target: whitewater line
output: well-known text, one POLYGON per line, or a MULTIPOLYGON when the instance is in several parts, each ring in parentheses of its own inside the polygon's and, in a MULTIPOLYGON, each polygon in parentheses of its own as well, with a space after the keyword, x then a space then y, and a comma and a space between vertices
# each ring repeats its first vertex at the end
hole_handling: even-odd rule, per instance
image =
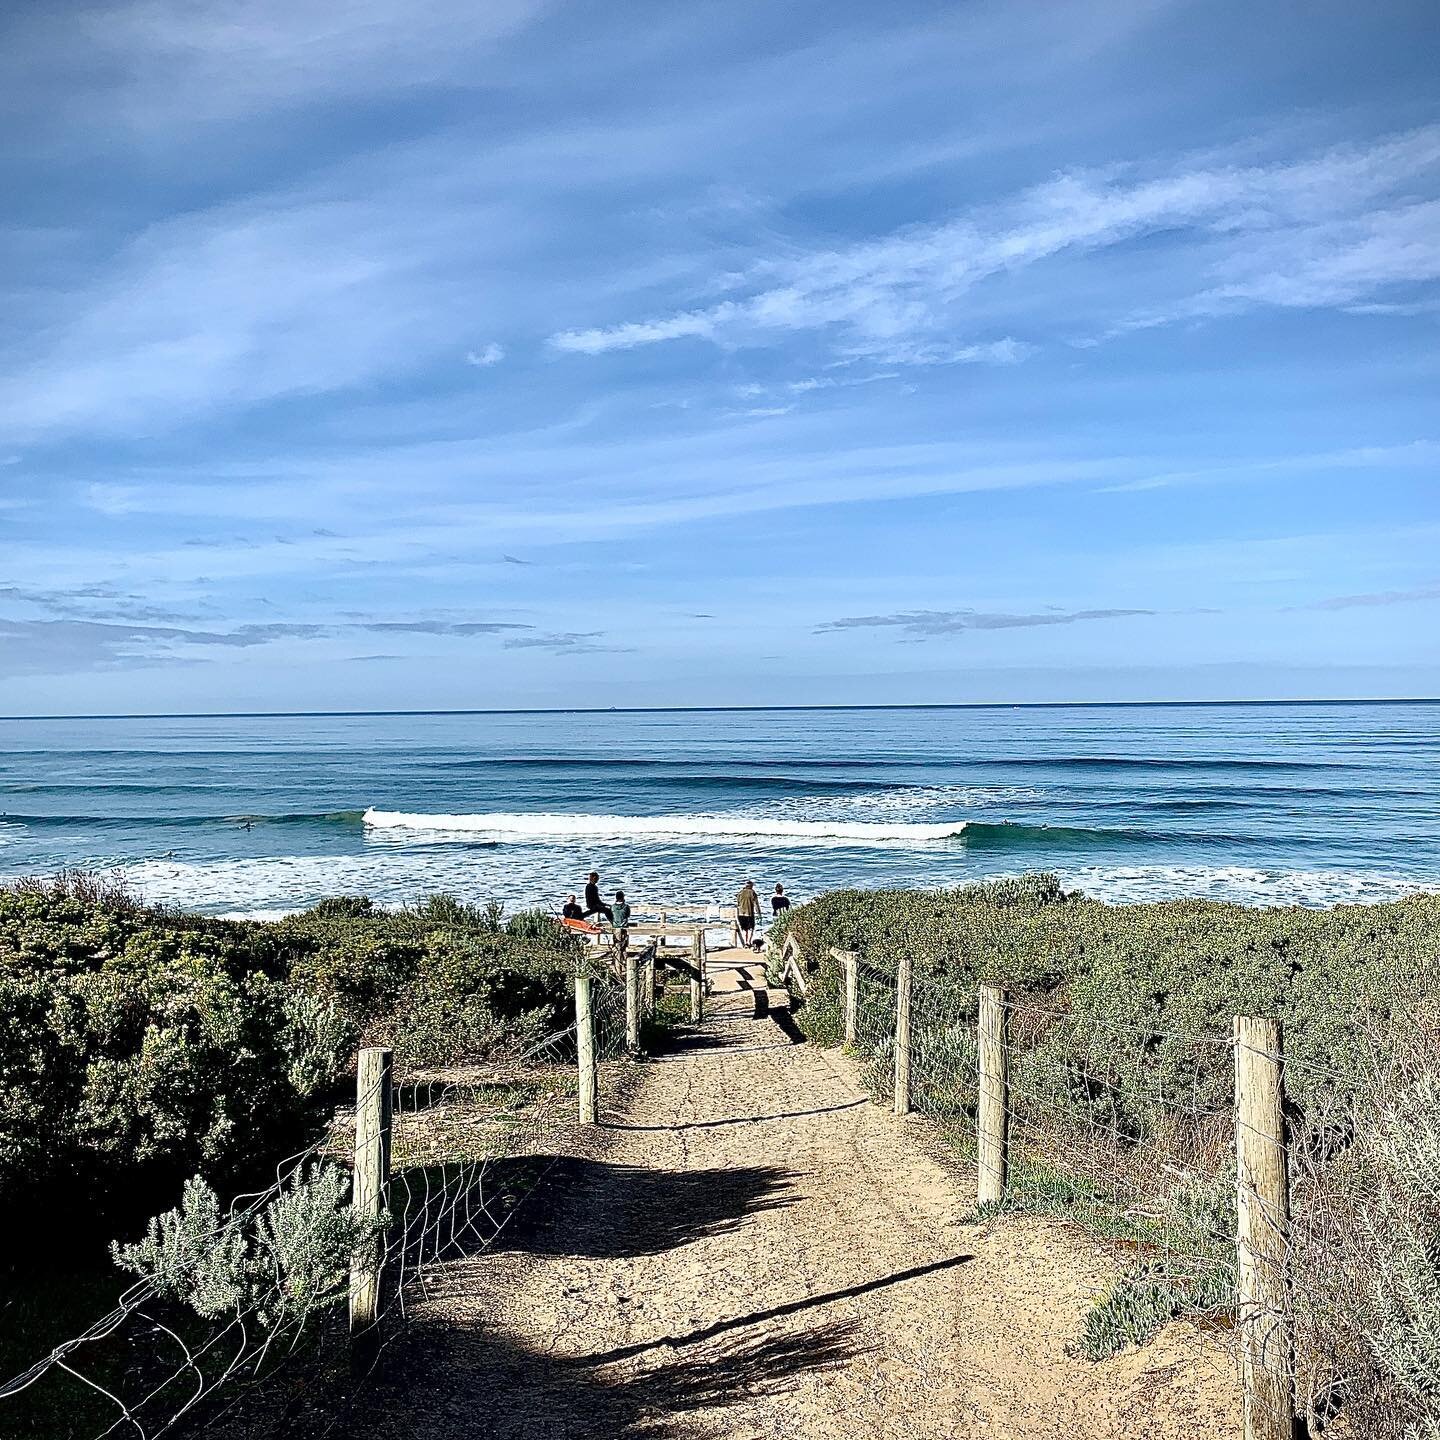
POLYGON ((692 815, 672 816, 629 816, 541 813, 432 814, 383 811, 372 807, 363 816, 365 826, 381 830, 478 834, 524 838, 594 838, 649 837, 693 838, 708 841, 720 836, 852 839, 858 841, 932 841, 959 838, 966 828, 966 821, 921 824, 827 821, 795 821, 766 817, 692 815))

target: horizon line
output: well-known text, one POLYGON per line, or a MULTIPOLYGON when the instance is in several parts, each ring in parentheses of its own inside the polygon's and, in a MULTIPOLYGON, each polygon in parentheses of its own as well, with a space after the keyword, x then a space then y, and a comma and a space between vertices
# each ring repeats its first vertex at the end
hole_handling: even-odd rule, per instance
POLYGON ((669 713, 739 713, 851 711, 1109 708, 1184 708, 1440 704, 1440 696, 1416 697, 1210 699, 1206 700, 1095 700, 942 702, 819 704, 567 707, 560 706, 425 708, 416 709, 134 712, 0 715, 0 722, 72 720, 425 717, 429 716, 574 714, 581 715, 669 713))

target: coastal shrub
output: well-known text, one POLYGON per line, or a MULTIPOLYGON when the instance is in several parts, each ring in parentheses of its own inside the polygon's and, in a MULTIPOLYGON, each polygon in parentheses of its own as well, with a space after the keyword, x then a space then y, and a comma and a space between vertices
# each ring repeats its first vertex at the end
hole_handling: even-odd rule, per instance
POLYGON ((1233 1070, 1226 1043, 1234 1014, 1276 1014, 1285 1026, 1289 1093, 1300 1106, 1364 1082, 1371 1034, 1410 1026, 1422 998, 1440 999, 1440 895, 1419 895, 1388 904, 1321 909, 1255 909, 1195 899, 1113 907, 1067 892, 1048 876, 948 891, 837 891, 793 910, 790 925, 811 967, 806 1001, 796 1020, 811 1039, 833 1045, 840 1037, 844 977, 828 949, 854 949, 879 976, 893 976, 896 956, 907 950, 915 965, 917 1037, 934 1007, 921 1002, 925 987, 949 992, 939 1009, 944 1026, 974 1022, 977 984, 988 980, 1008 984, 1019 1005, 1054 1015, 1027 1052, 1025 1081, 1038 1095, 1071 1108, 1077 1123, 1110 1125, 1136 1137, 1164 1124, 1178 1103, 1199 1114, 1230 1104, 1233 1070))
POLYGON ((580 940, 542 912, 522 912, 506 920, 499 905, 473 906, 439 894, 399 911, 369 910, 339 916, 314 908, 277 925, 296 950, 290 973, 292 985, 310 996, 329 1002, 366 1042, 390 1044, 402 1065, 442 1065, 508 1048, 569 1023, 573 1005, 572 981, 581 951, 580 940))
POLYGON ((0 1207, 93 1238, 152 1210, 196 1172, 226 1193, 264 1175, 275 1159, 299 1147, 332 1107, 335 1085, 363 1038, 394 1045, 401 1065, 440 1064, 499 1051, 569 1022, 578 942, 546 916, 525 913, 506 920, 498 906, 472 907, 435 896, 404 912, 387 912, 358 897, 341 897, 278 923, 237 922, 147 908, 107 881, 70 875, 0 890, 0 1207))
POLYGON ((838 1041, 844 980, 830 946, 861 952, 862 978, 861 1074, 878 1096, 886 1090, 895 960, 906 949, 915 963, 911 1097, 920 1110, 963 1121, 944 1132, 966 1144, 974 1107, 973 1030, 979 982, 1005 982, 1012 997, 1012 1132, 1020 1137, 1003 1208, 1065 1217, 1119 1246, 1125 1269, 1084 1317, 1077 1349, 1096 1360, 1148 1339, 1173 1318, 1228 1312, 1234 1297, 1233 1016, 1274 1015, 1283 1022, 1294 1211, 1291 1275, 1302 1377, 1299 1399, 1320 1423, 1340 1412, 1354 1431, 1394 1440, 1440 1428, 1440 1007, 1440 895, 1422 894, 1381 905, 1260 909, 1196 900, 1112 907, 1038 883, 934 892, 839 892, 796 909, 790 927, 806 953, 810 982, 796 1018, 811 1039, 838 1041))
POLYGON ((111 1243, 111 1255, 118 1266, 151 1282, 158 1297, 184 1306, 203 1319, 253 1315, 267 1331, 299 1332, 315 1314, 343 1297, 349 1264, 364 1239, 389 1222, 387 1217, 372 1221, 350 1204, 350 1176, 338 1167, 321 1163, 294 1173, 259 1214, 226 1214, 214 1189, 197 1175, 185 1183, 180 1206, 151 1220, 144 1238, 132 1244, 111 1243))
POLYGON ((1366 1335, 1376 1362, 1404 1397, 1412 1419, 1440 1430, 1440 1117, 1440 1075, 1432 1069, 1390 1097, 1378 1120, 1372 1143, 1379 1201, 1366 1212, 1365 1238, 1369 1240, 1363 1273, 1367 1275, 1375 1313, 1366 1335))
POLYGON ((30 885, 0 890, 0 997, 9 1023, 0 1028, 0 1206, 56 1221, 74 1215, 94 1226, 107 1210, 121 1215, 178 1185, 183 1175, 200 1170, 224 1180, 241 1180, 303 1134, 336 1046, 334 1034, 323 1035, 287 1008, 286 947, 259 927, 147 911, 126 899, 94 898, 68 881, 52 888, 30 885))
POLYGON ((1233 1302, 1233 1271, 1220 1264, 1178 1268, 1164 1262, 1154 1262, 1127 1270, 1084 1315, 1078 1349, 1085 1358, 1094 1361, 1110 1358, 1129 1345, 1143 1345, 1166 1324, 1179 1316, 1225 1311, 1233 1302))

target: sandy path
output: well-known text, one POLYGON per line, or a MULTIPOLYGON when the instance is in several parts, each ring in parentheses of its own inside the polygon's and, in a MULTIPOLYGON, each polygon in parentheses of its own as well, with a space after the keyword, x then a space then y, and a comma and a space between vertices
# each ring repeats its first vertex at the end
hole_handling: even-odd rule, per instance
POLYGON ((709 1017, 671 1052, 648 1062, 622 1113, 609 1115, 592 1158, 562 1161, 501 1247, 448 1267, 421 1315, 422 1331, 401 1348, 363 1418, 363 1433, 378 1437, 537 1436, 958 1437, 1212 1436, 1236 1433, 1232 1379, 1191 1330, 1175 1326, 1146 1350, 1096 1367, 1065 1355, 1087 1298, 1108 1272, 1103 1255, 1061 1226, 1013 1218, 993 1227, 964 1224, 974 1193, 923 1153, 916 1128, 870 1106, 843 1057, 793 1042, 773 1019, 755 1019, 748 984, 764 984, 758 968, 721 974, 709 1017))

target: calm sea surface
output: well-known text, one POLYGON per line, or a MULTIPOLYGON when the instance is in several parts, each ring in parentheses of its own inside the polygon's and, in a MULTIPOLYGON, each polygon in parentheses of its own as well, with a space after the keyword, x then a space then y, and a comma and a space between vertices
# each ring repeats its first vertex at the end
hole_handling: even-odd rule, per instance
POLYGON ((341 892, 397 902, 442 889, 473 899, 554 905, 593 868, 643 906, 726 901, 746 876, 767 891, 778 879, 800 899, 837 886, 946 886, 1003 873, 1046 868, 1098 897, 1124 901, 1193 894, 1259 904, 1331 905, 1440 887, 1440 703, 1257 706, 460 714, 416 716, 0 720, 0 876, 47 873, 63 867, 121 868, 147 898, 222 913, 280 912, 341 892))

